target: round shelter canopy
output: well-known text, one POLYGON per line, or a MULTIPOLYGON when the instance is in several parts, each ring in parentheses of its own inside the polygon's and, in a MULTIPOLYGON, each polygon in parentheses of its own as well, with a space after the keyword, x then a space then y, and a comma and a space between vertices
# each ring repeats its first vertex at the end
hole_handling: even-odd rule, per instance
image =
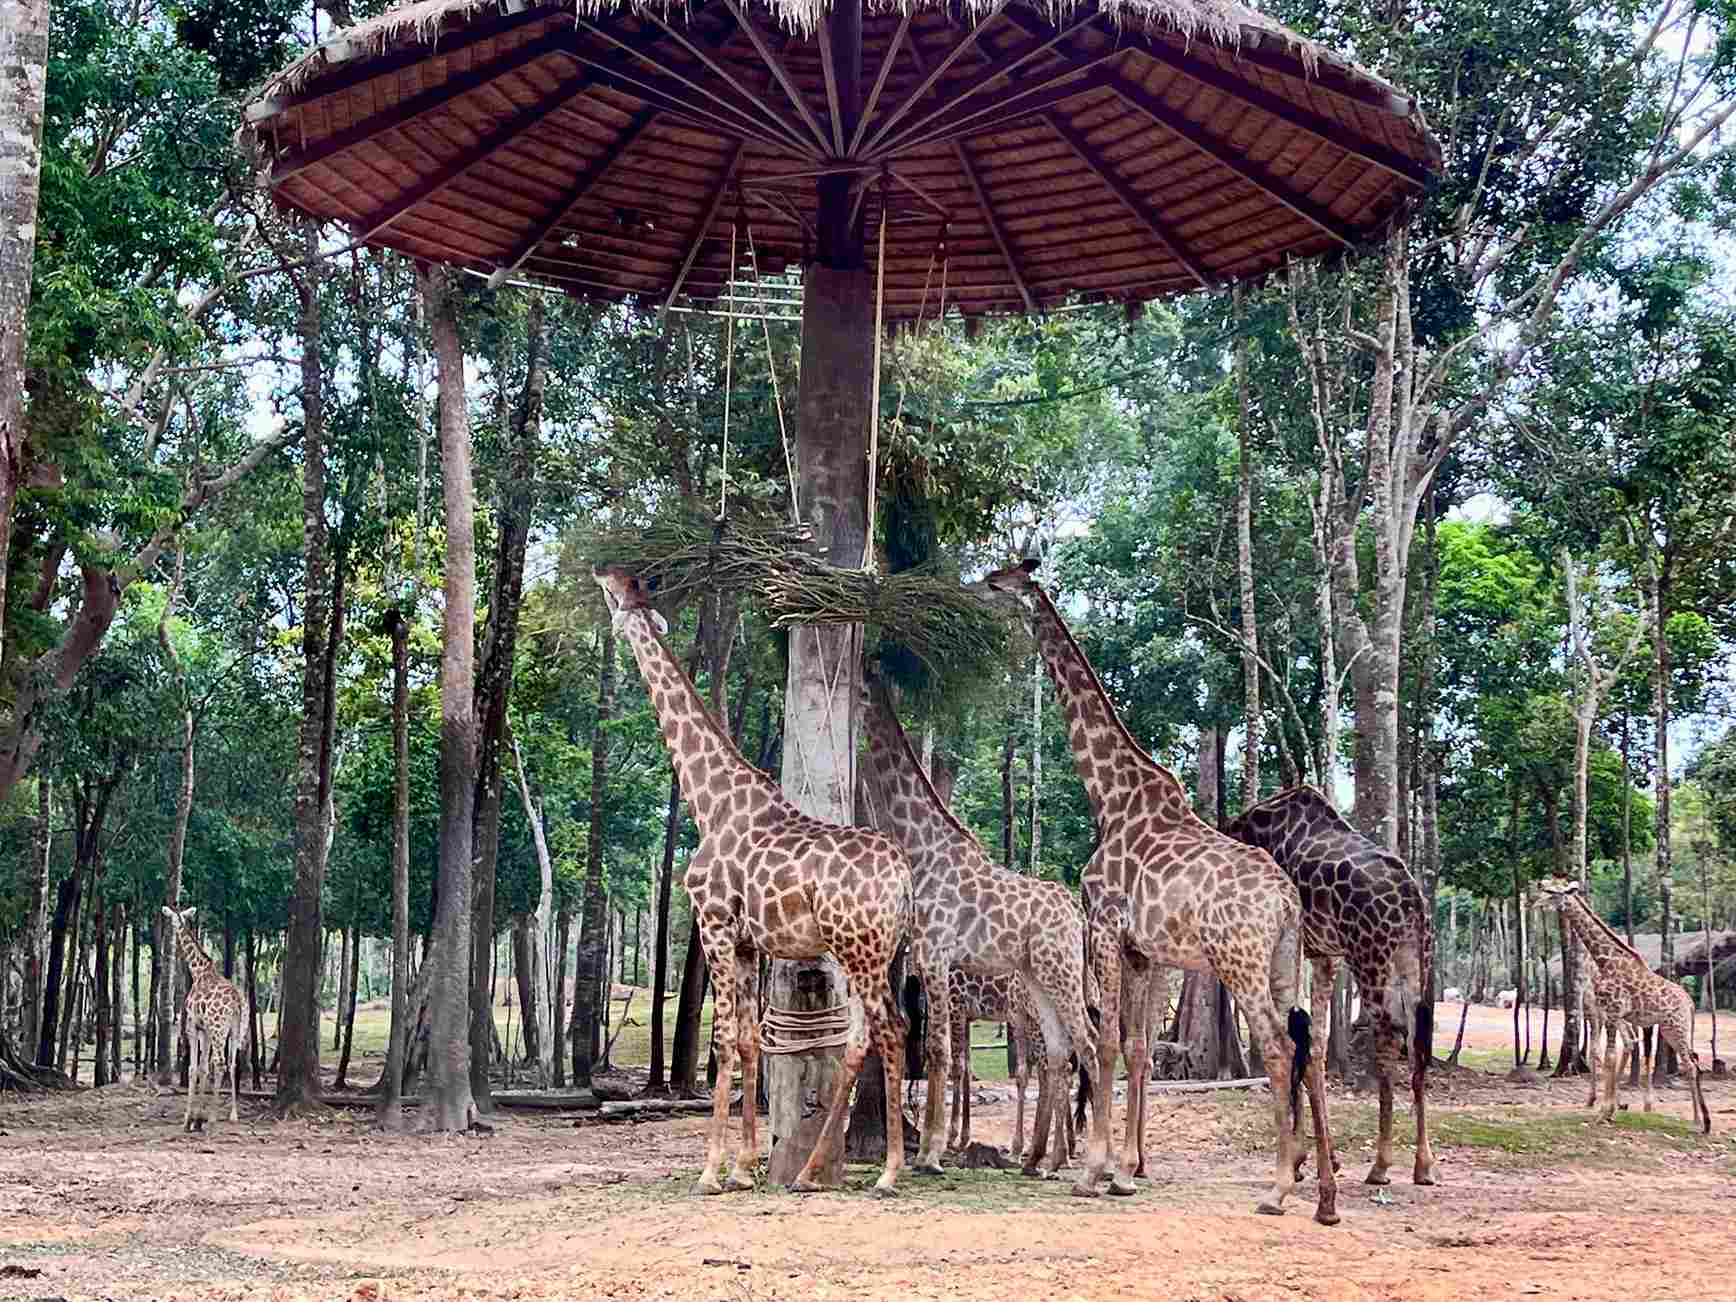
POLYGON ((282 204, 350 227, 359 240, 495 276, 525 275, 592 298, 715 299, 731 278, 732 225, 751 224, 760 264, 771 272, 821 256, 840 211, 871 268, 882 209, 887 213, 884 306, 890 320, 932 311, 935 259, 946 259, 948 303, 968 314, 1037 311, 1071 298, 1138 301, 1259 275, 1290 257, 1359 246, 1381 230, 1430 182, 1441 156, 1414 103, 1389 85, 1231 0, 1121 0, 1117 3, 885 0, 696 0, 684 6, 582 0, 418 0, 344 31, 272 78, 246 110, 246 129, 268 161, 268 182, 282 204))

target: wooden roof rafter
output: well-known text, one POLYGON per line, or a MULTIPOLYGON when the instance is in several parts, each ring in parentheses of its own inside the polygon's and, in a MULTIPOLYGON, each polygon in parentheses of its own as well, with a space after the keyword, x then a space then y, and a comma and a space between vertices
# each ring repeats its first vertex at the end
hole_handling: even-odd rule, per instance
MULTIPOLYGON (((647 9, 646 18, 658 26, 668 38, 686 49, 721 81, 756 107, 767 121, 783 124, 783 115, 759 92, 746 85, 722 60, 722 47, 728 43, 728 33, 720 39, 707 42, 696 32, 683 30, 653 9, 647 9)), ((800 143, 806 148, 800 137, 786 131, 793 143, 800 143)))
POLYGON ((566 219, 607 171, 658 117, 659 109, 648 108, 641 111, 599 157, 591 162, 563 195, 548 217, 539 222, 513 249, 489 277, 489 288, 495 288, 519 267, 530 253, 539 247, 566 219))
POLYGON ((982 183, 976 167, 962 141, 955 138, 951 145, 984 217, 985 221, 1028 312, 1036 313, 1037 305, 1024 276, 1012 252, 1010 241, 982 183))
POLYGON ((870 93, 865 103, 846 150, 847 156, 856 157, 870 125, 889 76, 907 39, 911 25, 911 14, 907 12, 901 16, 899 24, 889 43, 870 93))
MULTIPOLYGON (((1085 5, 1064 27, 1058 29, 1039 22, 1030 40, 1011 52, 1000 56, 989 55, 990 63, 970 80, 968 88, 954 92, 923 114, 888 137, 882 132, 875 139, 885 143, 875 153, 891 155, 924 142, 923 128, 935 120, 956 112, 972 101, 987 99, 988 103, 970 116, 977 117, 997 110, 1004 99, 1004 91, 990 95, 987 89, 1001 82, 1017 78, 1026 65, 1048 53, 1076 33, 1094 26, 1098 13, 1096 4, 1085 5)), ((1107 49, 1092 61, 1116 57, 1122 50, 1111 41, 1107 49)), ((980 40, 975 48, 988 55, 980 40)), ((1055 78, 1042 83, 1042 88, 1052 85, 1055 78)), ((1030 26, 1020 21, 1019 26, 1029 32, 1030 26)), ((1085 61, 1075 58, 1066 61, 1075 64, 1085 61)))
POLYGON ((1047 74, 1024 81, 995 93, 984 103, 963 105, 926 135, 900 139, 889 146, 888 152, 895 150, 900 154, 925 146, 1008 128, 1015 120, 1043 113, 1075 96, 1104 88, 1103 80, 1091 74, 1095 68, 1122 55, 1124 50, 1112 47, 1064 65, 1047 74))
POLYGON ((800 86, 796 82, 778 52, 774 50, 750 15, 734 0, 723 0, 724 5, 734 17, 773 79, 784 91, 810 133, 821 154, 828 153, 829 141, 800 86))
POLYGON ((694 264, 727 193, 745 145, 745 141, 736 139, 698 221, 692 230, 685 255, 673 281, 668 287, 660 312, 660 317, 665 316, 671 305, 679 294, 694 264))
POLYGON ((583 75, 560 82, 554 90, 487 133, 435 173, 423 179, 390 203, 367 215, 363 222, 364 232, 358 237, 364 241, 371 240, 404 215, 487 161, 513 140, 532 129, 558 109, 582 93, 592 83, 592 78, 583 75))
POLYGON ((745 136, 771 148, 791 152, 800 157, 817 157, 814 148, 794 131, 759 97, 751 96, 733 79, 715 87, 695 74, 675 67, 669 60, 655 58, 653 51, 659 41, 630 37, 593 22, 581 21, 580 28, 656 71, 643 73, 622 67, 620 60, 601 59, 589 52, 578 52, 573 56, 597 71, 602 81, 615 77, 629 85, 626 93, 645 98, 634 86, 641 86, 665 101, 663 106, 692 117, 697 109, 680 90, 682 86, 710 101, 738 125, 726 128, 728 136, 745 136), (746 96, 750 101, 747 107, 736 101, 735 96, 746 96))
POLYGON ((1078 157, 1116 196, 1128 210, 1175 260, 1186 269, 1202 289, 1216 288, 1216 280, 1173 228, 1156 214, 1151 207, 1119 174, 1112 165, 1075 129, 1053 112, 1043 118, 1078 157))
MULTIPOLYGON (((915 110, 949 68, 981 39, 984 32, 1008 7, 1010 0, 997 0, 934 67, 927 69, 916 87, 888 111, 887 115, 873 131, 861 147, 865 154, 874 154, 880 142, 911 112, 915 110)), ((926 62, 914 40, 908 46, 920 71, 926 62)))

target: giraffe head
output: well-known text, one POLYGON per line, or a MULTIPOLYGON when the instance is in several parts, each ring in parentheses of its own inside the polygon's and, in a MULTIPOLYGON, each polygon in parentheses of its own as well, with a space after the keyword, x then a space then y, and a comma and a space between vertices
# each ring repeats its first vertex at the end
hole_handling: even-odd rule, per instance
POLYGON ((169 921, 173 930, 178 930, 184 927, 190 927, 193 918, 197 910, 196 906, 177 911, 163 905, 161 912, 169 921))
POLYGON ((667 634, 667 620, 654 607, 650 592, 640 578, 623 567, 611 565, 600 565, 593 568, 593 578, 602 591, 616 630, 621 631, 627 621, 640 611, 659 635, 667 634))
POLYGON ((1573 900, 1580 896, 1580 884, 1575 880, 1555 876, 1550 876, 1538 880, 1535 884, 1536 899, 1539 906, 1554 912, 1561 912, 1568 908, 1573 900))
POLYGON ((1027 558, 1023 561, 992 571, 982 581, 990 591, 1017 596, 1029 595, 1035 591, 1036 584, 1033 576, 1040 566, 1038 558, 1027 558))

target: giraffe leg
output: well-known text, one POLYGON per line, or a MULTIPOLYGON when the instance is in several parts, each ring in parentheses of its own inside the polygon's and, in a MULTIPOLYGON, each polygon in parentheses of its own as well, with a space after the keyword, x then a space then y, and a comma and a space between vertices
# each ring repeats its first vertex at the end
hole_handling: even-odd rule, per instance
MULTIPOLYGON (((868 1001, 864 1009, 869 1031, 879 1048, 883 1066, 885 1092, 888 1100, 887 1121, 888 1158, 886 1166, 874 1189, 875 1197, 894 1197, 897 1177, 903 1165, 903 1116, 896 1104, 901 1084, 905 1035, 902 1019, 889 995, 882 993, 878 1001, 868 1001)), ((884 992, 885 982, 882 978, 879 989, 884 992)))
MULTIPOLYGON (((876 972, 847 971, 852 1009, 850 1037, 820 1135, 813 1150, 791 1187, 793 1192, 817 1192, 827 1188, 818 1182, 818 1174, 842 1145, 851 1093, 865 1061, 870 1033, 881 1039, 886 1018, 883 1002, 886 977, 884 965, 876 972)), ((901 1114, 888 1106, 888 1164, 876 1190, 889 1190, 902 1160, 901 1114), (893 1130, 898 1130, 898 1148, 892 1148, 893 1130)), ((889 1069, 896 1066, 895 1058, 886 1060, 889 1069)))
POLYGON ((706 1195, 720 1194, 725 1190, 719 1178, 726 1143, 731 1085, 735 1067, 736 1037, 729 1031, 737 1025, 736 959, 733 949, 733 940, 724 927, 713 925, 702 925, 702 942, 714 992, 714 1027, 722 1031, 714 1037, 717 1056, 717 1070, 705 1165, 695 1184, 696 1192, 706 1195))
POLYGON ((187 1036, 189 1048, 189 1061, 186 1106, 184 1114, 183 1129, 187 1132, 193 1132, 192 1110, 198 1081, 198 1063, 197 1034, 189 1028, 187 1036))
MULTIPOLYGON (((1642 1075, 1642 1080, 1644 1095, 1644 1110, 1648 1113, 1652 1112, 1654 1107, 1654 1077, 1658 1044, 1662 1038, 1662 1026, 1655 1029, 1645 1053, 1642 1075)), ((1613 1106, 1606 1107, 1606 1115, 1613 1115, 1613 1106)))
POLYGON ((1388 1172, 1392 1162, 1393 1144, 1394 1079, 1399 1058, 1397 1033, 1384 1009, 1376 1008, 1372 1013, 1375 1065, 1379 1087, 1379 1130, 1375 1160, 1365 1179, 1366 1184, 1383 1185, 1390 1183, 1388 1172))
MULTIPOLYGON (((1013 1022, 1008 1024, 1009 1039, 1013 1041, 1014 1062, 1015 1114, 1010 1155, 1015 1159, 1021 1159, 1026 1151, 1025 1136, 1025 1105, 1032 1064, 1031 1051, 1033 1047, 1030 1028, 1013 1022)), ((1036 1147, 1042 1143, 1033 1133, 1031 1146, 1036 1147)))
POLYGON ((969 1044, 970 1024, 959 1001, 953 1001, 950 1011, 953 1039, 953 1058, 947 1083, 952 1093, 949 1116, 947 1148, 949 1152, 960 1150, 969 1143, 968 1115, 964 1106, 969 1086, 969 1044))
POLYGON ((1092 1197, 1098 1196, 1097 1184, 1108 1166, 1111 1126, 1113 1072, 1120 1045, 1118 1033, 1122 971, 1119 921, 1112 927, 1103 919, 1093 923, 1090 930, 1092 957, 1100 988, 1100 1033, 1097 1038, 1092 1087, 1091 1132, 1082 1169, 1072 1188, 1074 1195, 1092 1197))
MULTIPOLYGON (((1294 1191, 1296 1180, 1296 1162, 1293 1152, 1293 1115, 1298 1110, 1293 1104, 1291 1087, 1296 1055, 1295 1044, 1276 1017, 1269 988, 1255 988, 1255 983, 1243 981, 1231 990, 1258 1035, 1270 1080, 1278 1148, 1273 1187, 1255 1208, 1260 1214, 1283 1215, 1283 1200, 1294 1191)), ((1320 1183, 1322 1190, 1333 1187, 1326 1172, 1322 1170, 1320 1183)), ((1317 1121, 1317 1135, 1322 1127, 1317 1121)))
POLYGON ((1036 1077, 1038 1089, 1031 1142, 1024 1155, 1023 1174, 1029 1177, 1052 1176, 1059 1166, 1059 1146, 1051 1153, 1049 1148, 1056 1113, 1065 1109, 1065 1097, 1055 1069, 1059 1062, 1053 1048, 1059 1037, 1050 1033, 1053 1019, 1046 1007, 1046 996, 1039 988, 1029 988, 1028 995, 1033 1015, 1023 1026, 1024 1048, 1028 1073, 1036 1077))
MULTIPOLYGON (((1618 1034, 1618 1020, 1612 1017, 1601 1018, 1604 1027, 1605 1049, 1601 1066, 1604 1074, 1605 1100, 1604 1118, 1608 1119, 1612 1117, 1615 1108, 1619 1058, 1616 1049, 1618 1034)), ((1596 1094, 1594 1085, 1593 1094, 1594 1103, 1596 1094)))
POLYGON ((1144 1104, 1150 1065, 1150 1057, 1147 1040, 1147 1002, 1150 990, 1152 969, 1149 964, 1140 964, 1124 980, 1123 1018, 1129 1033, 1124 1048, 1128 1077, 1128 1103, 1121 1158, 1117 1171, 1111 1180, 1109 1191, 1112 1195, 1129 1196, 1137 1192, 1135 1177, 1143 1165, 1143 1128, 1145 1116, 1144 1104))
MULTIPOLYGON (((1336 1209, 1338 1162, 1332 1145, 1326 1100, 1323 1057, 1311 1052, 1306 1063, 1306 1080, 1310 1111, 1312 1115, 1318 1167, 1316 1221, 1324 1225, 1336 1225, 1340 1219, 1336 1209)), ((1299 1117, 1299 1105, 1292 1111, 1299 1117)))
POLYGON ((918 1175, 939 1175, 944 1173, 941 1157, 945 1136, 944 1083, 948 1077, 951 1050, 950 1001, 948 993, 950 958, 945 955, 930 955, 919 962, 930 1011, 927 1030, 927 1087, 921 1139, 913 1170, 918 1175))
MULTIPOLYGON (((1144 1023, 1149 1030, 1142 1046, 1130 1054, 1124 1045, 1124 1060, 1131 1062, 1136 1057, 1142 1063, 1144 1081, 1149 1082, 1151 1067, 1149 1024, 1151 1017, 1151 1006, 1156 997, 1157 984, 1162 970, 1154 967, 1147 971, 1144 1023)), ((1133 1103, 1136 1114, 1135 1130, 1136 1142, 1136 1164, 1133 1172, 1134 1178, 1148 1178, 1145 1147, 1148 1111, 1150 1103, 1148 1088, 1142 1087, 1133 1103)))
POLYGON ((1588 1033, 1590 1093, 1586 1106, 1589 1111, 1597 1105, 1599 1080, 1603 1070, 1603 1056, 1614 1049, 1614 1035, 1608 1036, 1609 1044, 1608 1049, 1600 1050, 1600 1040, 1604 1039, 1603 1019, 1594 1008, 1587 1008, 1584 1015, 1589 1029, 1588 1033))
POLYGON ((229 1036, 227 1037, 225 1067, 226 1080, 231 1086, 231 1106, 229 1119, 232 1124, 238 1123, 238 1060, 241 1036, 241 1028, 239 1022, 232 1022, 229 1036))
MULTIPOLYGON (((757 1102, 760 1049, 758 1026, 759 1003, 758 994, 759 957, 757 952, 749 950, 736 953, 736 1043, 741 1065, 742 1083, 742 1126, 740 1143, 725 1187, 732 1191, 752 1190, 755 1186, 758 1157, 758 1123, 757 1102)), ((724 1075, 721 1061, 718 1074, 724 1075)))
MULTIPOLYGON (((1331 956, 1312 959, 1312 976, 1310 996, 1311 1018, 1311 1043, 1310 1062, 1319 1068, 1323 1081, 1331 1023, 1332 995, 1336 980, 1337 960, 1331 956)), ((1329 1113, 1323 1113, 1315 1123, 1317 1131, 1323 1126, 1327 1135, 1332 1171, 1336 1173, 1342 1169, 1342 1163, 1332 1143, 1329 1113)), ((1327 1107, 1325 1091, 1322 1087, 1317 1101, 1314 1090, 1309 1089, 1309 1106, 1311 1111, 1327 1107)), ((1299 1177, 1308 1155, 1300 1144, 1299 1137, 1296 1147, 1296 1170, 1299 1177)), ((1300 1109, 1297 1109, 1294 1124, 1299 1133, 1300 1109)))
POLYGON ((1697 1054, 1693 1046, 1691 1023, 1679 1018, 1659 1024, 1659 1036, 1674 1048, 1683 1067, 1689 1076, 1690 1098, 1694 1124, 1705 1133, 1710 1133, 1711 1125, 1710 1113, 1704 1097, 1701 1071, 1697 1054))

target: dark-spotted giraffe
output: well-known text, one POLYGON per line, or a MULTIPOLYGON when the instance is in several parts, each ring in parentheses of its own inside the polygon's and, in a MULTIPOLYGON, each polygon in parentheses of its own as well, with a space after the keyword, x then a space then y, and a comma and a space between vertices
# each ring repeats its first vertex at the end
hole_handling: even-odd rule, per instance
MULTIPOLYGON (((1588 952, 1594 965, 1593 1000, 1607 1037, 1602 1063, 1605 1091, 1602 1118, 1612 1120, 1617 1104, 1618 1065, 1617 1036, 1622 1022, 1636 1030, 1655 1025, 1662 1039, 1673 1047, 1688 1071, 1694 1119, 1709 1134, 1712 1122, 1703 1090, 1699 1061, 1693 1043, 1693 1000, 1680 985, 1659 975, 1589 907, 1576 881, 1556 877, 1542 879, 1536 886, 1543 906, 1559 913, 1588 952)), ((1652 1112, 1651 1061, 1644 1062, 1645 1111, 1652 1112)))
MULTIPOLYGON (((801 1192, 817 1188, 816 1172, 842 1143, 850 1094, 872 1037, 882 1057, 887 1099, 898 1099, 903 1057, 903 1019, 891 1001, 887 971, 913 924, 912 874, 905 852, 888 836, 868 829, 835 825, 804 814, 793 805, 770 776, 747 764, 663 640, 665 625, 639 580, 622 569, 599 566, 594 572, 620 633, 632 648, 700 837, 683 879, 698 923, 713 990, 718 1066, 706 1161, 696 1188, 706 1194, 754 1187, 758 1154, 755 1098, 760 1047, 757 990, 759 956, 813 958, 830 952, 847 975, 852 1008, 850 1041, 816 1148, 792 1187, 801 1192), (739 1055, 745 1100, 741 1139, 727 1184, 718 1181, 728 1121, 731 1078, 739 1055)), ((901 1111, 894 1106, 887 1114, 888 1158, 875 1192, 892 1194, 903 1159, 901 1111)))
POLYGON ((1044 1036, 1046 1069, 1039 1079, 1032 1148, 1026 1156, 1026 1171, 1037 1171, 1045 1146, 1052 1109, 1065 1107, 1064 1067, 1070 1051, 1087 1063, 1096 1055, 1096 1038, 1085 1007, 1084 918, 1065 886, 1017 874, 991 862, 975 836, 942 803, 894 713, 885 682, 866 672, 863 685, 871 817, 875 825, 903 845, 912 866, 917 924, 913 948, 914 963, 928 993, 927 1092, 922 1144, 914 1169, 938 1173, 945 1139, 944 1090, 951 1050, 949 976, 955 965, 986 975, 1012 971, 1022 978, 1044 1036))
MULTIPOLYGON (((1076 1193, 1093 1197, 1109 1160, 1111 1092, 1125 985, 1125 1024, 1132 1039, 1128 1070, 1130 1100, 1144 1094, 1149 1068, 1147 1009, 1154 972, 1162 965, 1214 972, 1236 998, 1262 1046, 1273 1092, 1278 1150, 1273 1187, 1256 1209, 1276 1216, 1296 1183, 1292 1119, 1296 1112, 1295 1087, 1305 1078, 1315 1107, 1316 1142, 1322 1165, 1315 1219, 1326 1225, 1337 1221, 1320 1070, 1308 1052, 1309 1014, 1293 1007, 1299 984, 1301 903, 1296 886, 1267 854, 1220 834, 1197 818, 1179 781, 1138 746, 1125 728, 1091 666, 1048 596, 1032 577, 1036 562, 1028 561, 987 575, 987 587, 1026 601, 1037 643, 1065 713, 1074 760, 1095 816, 1099 840, 1082 878, 1086 915, 1101 994, 1102 1031, 1093 1083, 1092 1135, 1076 1193)), ((1139 1143, 1136 1105, 1131 1108, 1119 1166, 1110 1183, 1111 1193, 1132 1194, 1139 1143)))
POLYGON ((1225 827, 1226 834, 1268 852, 1299 886, 1302 900, 1304 952, 1313 962, 1313 1012, 1316 1058, 1323 1062, 1333 986, 1339 961, 1347 961, 1371 1013, 1380 1102, 1380 1130, 1376 1156, 1365 1182, 1386 1185, 1392 1160, 1394 1084, 1408 1038, 1411 1090, 1416 1127, 1413 1181, 1422 1186, 1436 1183, 1435 1161, 1429 1141, 1426 1111, 1426 1075, 1432 1052, 1432 923, 1423 892, 1403 861, 1355 829, 1317 788, 1298 785, 1250 807, 1225 827))
POLYGON ((231 1085, 230 1122, 238 1122, 238 1082, 237 1059, 247 1041, 250 1025, 246 1000, 238 988, 218 971, 215 964, 199 945, 191 929, 194 907, 177 912, 165 906, 162 911, 171 925, 179 955, 189 966, 192 978, 183 1008, 184 1026, 189 1046, 188 1094, 184 1130, 204 1129, 206 1118, 202 1109, 198 1118, 193 1115, 194 1100, 204 1080, 208 1099, 220 1092, 216 1079, 217 1062, 222 1061, 225 1081, 231 1085))

